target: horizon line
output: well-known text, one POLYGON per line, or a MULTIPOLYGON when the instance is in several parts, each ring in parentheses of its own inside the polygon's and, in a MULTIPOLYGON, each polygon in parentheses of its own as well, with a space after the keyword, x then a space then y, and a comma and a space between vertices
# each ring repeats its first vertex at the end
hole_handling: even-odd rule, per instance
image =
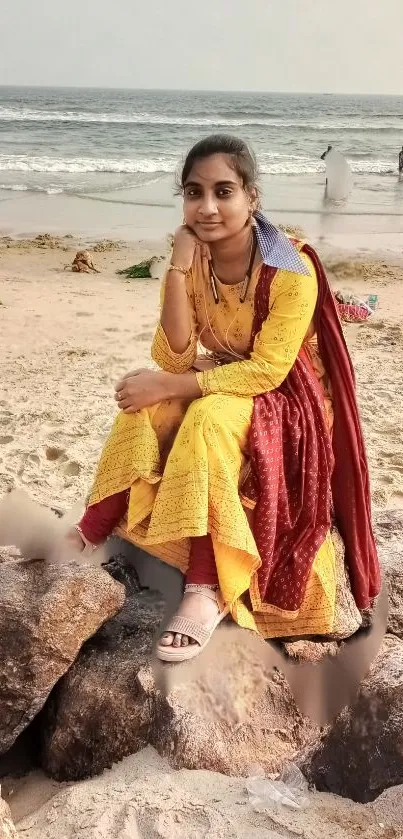
POLYGON ((300 95, 307 96, 375 96, 403 98, 402 93, 389 93, 354 91, 345 92, 341 91, 315 90, 317 91, 287 90, 243 89, 230 88, 226 89, 200 88, 182 88, 178 87, 170 88, 148 87, 132 87, 126 86, 120 87, 96 85, 76 85, 58 84, 54 85, 46 84, 0 84, 0 90, 9 88, 28 89, 41 89, 50 90, 54 89, 65 90, 99 90, 166 93, 199 93, 238 94, 283 95, 296 96, 300 95))

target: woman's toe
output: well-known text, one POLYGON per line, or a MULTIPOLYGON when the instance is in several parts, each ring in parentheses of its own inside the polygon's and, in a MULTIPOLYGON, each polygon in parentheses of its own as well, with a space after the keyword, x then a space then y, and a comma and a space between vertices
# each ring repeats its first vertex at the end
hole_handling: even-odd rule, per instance
POLYGON ((160 644, 163 646, 170 646, 173 644, 174 636, 172 633, 167 632, 162 635, 160 639, 160 644))
POLYGON ((175 634, 172 646, 176 648, 181 646, 181 642, 182 638, 181 634, 175 634))
POLYGON ((189 640, 188 636, 184 635, 183 634, 181 641, 182 648, 183 647, 185 647, 189 645, 189 640))

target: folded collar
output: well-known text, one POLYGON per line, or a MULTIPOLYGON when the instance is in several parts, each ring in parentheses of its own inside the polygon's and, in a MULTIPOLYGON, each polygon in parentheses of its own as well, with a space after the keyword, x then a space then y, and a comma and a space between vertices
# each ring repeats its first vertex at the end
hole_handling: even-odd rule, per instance
POLYGON ((310 272, 297 250, 288 237, 267 220, 261 212, 255 212, 254 217, 257 242, 265 265, 303 275, 310 276, 310 272))

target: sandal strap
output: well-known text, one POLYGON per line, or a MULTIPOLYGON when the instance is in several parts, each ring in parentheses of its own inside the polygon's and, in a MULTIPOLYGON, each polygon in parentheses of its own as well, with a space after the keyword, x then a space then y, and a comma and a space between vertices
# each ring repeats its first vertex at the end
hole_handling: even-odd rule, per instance
POLYGON ((185 584, 184 593, 197 593, 217 602, 217 605, 219 605, 218 598, 219 587, 216 585, 185 584))
POLYGON ((177 615, 173 617, 164 631, 166 633, 186 635, 194 640, 201 646, 207 642, 211 634, 211 627, 204 628, 200 623, 189 618, 182 617, 177 615))

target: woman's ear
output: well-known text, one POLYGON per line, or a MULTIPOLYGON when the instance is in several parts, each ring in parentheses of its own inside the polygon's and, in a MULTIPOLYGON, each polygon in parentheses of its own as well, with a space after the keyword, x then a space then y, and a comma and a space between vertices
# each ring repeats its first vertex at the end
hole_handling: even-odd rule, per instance
POLYGON ((257 208, 258 210, 259 202, 259 198, 258 191, 256 187, 249 187, 247 193, 248 191, 248 197, 249 197, 251 212, 253 213, 257 208))

